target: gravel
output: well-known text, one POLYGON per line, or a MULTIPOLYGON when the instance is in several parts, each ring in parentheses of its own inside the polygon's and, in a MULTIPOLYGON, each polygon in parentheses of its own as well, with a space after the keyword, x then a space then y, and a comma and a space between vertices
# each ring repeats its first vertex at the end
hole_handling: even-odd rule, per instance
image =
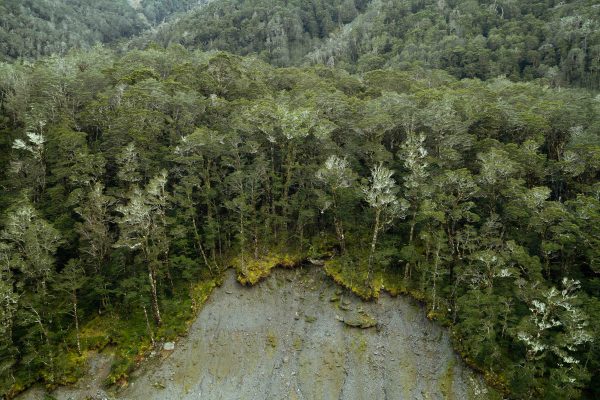
MULTIPOLYGON (((152 363, 136 373, 128 388, 110 398, 151 400, 156 399, 225 399, 415 399, 487 399, 497 395, 483 383, 482 378, 464 365, 452 349, 447 331, 426 318, 423 307, 406 297, 393 298, 384 293, 377 302, 366 303, 333 283, 318 266, 291 270, 275 269, 270 277, 249 289, 236 283, 233 271, 229 271, 223 286, 215 290, 192 325, 188 336, 180 340, 162 362, 152 363)), ((86 398, 72 389, 68 394, 60 391, 52 393, 57 399, 86 398)))

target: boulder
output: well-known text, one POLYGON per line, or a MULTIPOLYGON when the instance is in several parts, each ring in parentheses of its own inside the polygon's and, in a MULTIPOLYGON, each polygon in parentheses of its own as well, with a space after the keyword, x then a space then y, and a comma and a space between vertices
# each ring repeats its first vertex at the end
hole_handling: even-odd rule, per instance
POLYGON ((175 348, 175 343, 173 342, 166 342, 165 344, 164 342, 163 349, 166 351, 173 351, 175 348))

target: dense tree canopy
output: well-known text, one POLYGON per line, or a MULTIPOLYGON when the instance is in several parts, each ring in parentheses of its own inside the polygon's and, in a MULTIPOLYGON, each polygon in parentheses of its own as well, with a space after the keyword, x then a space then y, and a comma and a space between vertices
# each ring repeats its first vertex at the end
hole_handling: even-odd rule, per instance
POLYGON ((271 0, 158 1, 6 0, 0 6, 0 70, 0 394, 11 397, 36 381, 52 386, 72 382, 81 372, 87 351, 113 345, 117 356, 109 381, 121 383, 157 341, 178 336, 227 267, 235 267, 241 283, 254 283, 276 265, 289 265, 304 259, 321 259, 328 275, 366 299, 385 291, 408 294, 427 303, 428 316, 450 327, 459 354, 508 397, 523 399, 600 398, 600 238, 600 7, 591 0, 458 1, 454 0, 271 0), (114 42, 132 39, 118 50, 93 44, 114 42), (202 5, 162 25, 168 15, 202 5))
POLYGON ((279 66, 310 64, 335 64, 354 72, 361 72, 387 67, 409 68, 415 64, 425 67, 443 69, 458 78, 475 78, 486 79, 504 75, 513 80, 543 79, 555 86, 573 85, 596 89, 600 88, 600 7, 592 0, 551 1, 543 0, 504 1, 373 0, 299 1, 221 0, 188 14, 135 42, 139 45, 151 40, 166 45, 173 43, 206 50, 219 49, 241 54, 256 54, 266 61, 279 66))
MULTIPOLYGON (((156 48, 116 55, 104 48, 43 59, 32 65, 0 65, 0 104, 2 139, 2 228, 0 232, 0 318, 1 386, 4 393, 40 378, 50 384, 69 381, 79 353, 102 343, 94 333, 103 319, 116 314, 136 328, 112 328, 105 333, 116 343, 124 343, 118 329, 129 329, 129 341, 169 334, 177 314, 175 305, 190 298, 190 282, 213 279, 225 265, 235 265, 242 274, 250 272, 256 262, 284 252, 315 256, 334 251, 325 268, 367 298, 385 289, 412 293, 428 303, 431 316, 451 325, 459 351, 503 390, 518 398, 595 398, 598 393, 598 331, 600 248, 600 103, 598 97, 579 89, 557 89, 500 78, 485 82, 475 79, 458 80, 440 70, 375 70, 360 77, 332 67, 276 68, 257 60, 224 53, 189 52, 175 45, 164 51, 156 48)), ((112 376, 118 380, 132 367, 131 353, 122 353, 112 376)))
POLYGON ((3 0, 0 4, 0 60, 7 60, 25 58, 36 58, 44 55, 63 54, 71 48, 88 48, 97 43, 108 43, 139 34, 151 26, 163 21, 174 12, 186 11, 200 2, 196 0, 141 0, 137 2, 125 0, 3 0))

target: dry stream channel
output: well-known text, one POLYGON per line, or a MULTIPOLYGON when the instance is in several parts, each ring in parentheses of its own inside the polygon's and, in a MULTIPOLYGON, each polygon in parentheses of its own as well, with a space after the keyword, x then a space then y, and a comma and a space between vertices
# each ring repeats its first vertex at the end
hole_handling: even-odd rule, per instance
MULTIPOLYGON (((404 296, 393 298, 384 293, 377 302, 365 302, 335 284, 317 267, 304 267, 291 270, 275 269, 271 276, 253 287, 247 288, 238 284, 233 271, 229 271, 224 284, 215 290, 192 325, 188 336, 177 342, 174 351, 163 352, 164 360, 151 362, 136 373, 127 389, 117 393, 101 390, 100 385, 110 360, 100 354, 93 363, 90 375, 74 387, 57 389, 52 395, 57 399, 113 398, 150 400, 155 399, 363 399, 485 399, 491 397, 491 392, 480 376, 468 368, 453 351, 447 331, 425 317, 425 310, 417 303, 404 296), (377 325, 369 328, 351 327, 347 325, 365 323, 365 327, 375 320, 377 325)), ((39 389, 27 392, 23 399, 43 398, 43 392, 39 389)))

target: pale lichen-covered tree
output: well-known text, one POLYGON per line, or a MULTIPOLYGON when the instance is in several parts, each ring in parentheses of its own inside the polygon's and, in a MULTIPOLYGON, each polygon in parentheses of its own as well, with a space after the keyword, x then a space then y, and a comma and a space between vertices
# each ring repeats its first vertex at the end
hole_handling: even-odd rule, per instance
POLYGON ((582 368, 583 361, 578 355, 581 349, 591 343, 593 339, 588 329, 588 318, 581 310, 577 293, 581 286, 580 282, 566 277, 562 279, 562 289, 552 287, 547 289, 537 288, 535 284, 531 291, 524 293, 530 313, 524 318, 516 329, 516 338, 526 346, 526 361, 528 366, 536 371, 536 375, 540 376, 550 373, 556 381, 552 381, 552 386, 561 391, 569 392, 578 388, 584 375, 582 368))
POLYGON ((333 211, 334 224, 339 245, 342 253, 346 252, 345 231, 343 221, 339 211, 341 191, 350 187, 353 183, 355 178, 346 158, 341 158, 335 155, 331 155, 327 159, 322 167, 316 172, 316 177, 326 188, 329 193, 330 200, 326 202, 322 210, 323 211, 330 207, 333 211))
POLYGON ((20 327, 31 331, 32 335, 25 338, 19 338, 21 343, 26 342, 33 346, 39 345, 38 338, 43 338, 45 345, 45 349, 36 355, 52 369, 54 364, 54 351, 51 345, 51 334, 49 327, 52 321, 52 312, 47 308, 51 299, 49 283, 56 275, 55 253, 62 242, 61 236, 55 228, 41 217, 36 209, 27 201, 10 210, 5 220, 5 227, 0 233, 0 257, 2 277, 7 279, 0 289, 4 297, 2 301, 6 307, 2 322, 9 335, 16 322, 20 327), (11 273, 19 273, 16 283, 10 277, 11 273), (17 318, 13 318, 15 311, 19 313, 17 318), (14 291, 18 288, 18 296, 14 291))
POLYGON ((10 212, 7 217, 4 230, 0 234, 0 240, 6 244, 2 250, 7 253, 2 257, 10 258, 14 268, 20 271, 26 279, 30 279, 40 293, 46 293, 47 283, 55 273, 55 263, 54 256, 61 242, 61 235, 52 225, 40 217, 36 209, 30 204, 24 203, 10 212))
POLYGON ((78 223, 76 229, 80 236, 80 249, 87 265, 92 265, 95 273, 99 273, 110 252, 113 241, 113 235, 110 230, 110 224, 113 218, 111 214, 111 209, 114 203, 114 198, 104 194, 104 186, 100 183, 95 183, 90 189, 82 203, 75 211, 81 217, 82 222, 78 223))
POLYGON ((148 272, 148 280, 150 287, 153 314, 156 325, 161 325, 162 321, 158 297, 157 280, 158 274, 168 257, 169 241, 166 232, 166 220, 167 194, 166 190, 167 174, 163 172, 151 179, 145 189, 134 188, 129 197, 127 204, 117 207, 117 211, 122 215, 118 221, 120 232, 119 240, 115 243, 117 247, 123 247, 133 252, 140 251, 148 272))
POLYGON ((29 184, 33 190, 33 196, 36 200, 46 187, 46 162, 45 158, 46 142, 47 141, 43 130, 46 122, 41 122, 37 131, 28 131, 26 134, 26 139, 16 139, 11 147, 18 151, 21 156, 12 161, 11 171, 15 176, 19 177, 23 184, 29 184))
POLYGON ((139 153, 133 141, 123 148, 117 157, 117 164, 119 168, 117 175, 118 179, 127 186, 141 181, 141 177, 139 173, 139 153))
POLYGON ((378 237, 396 218, 404 218, 408 206, 406 200, 397 198, 398 187, 392 177, 394 172, 380 164, 372 168, 369 185, 363 188, 363 192, 365 200, 374 211, 374 218, 373 229, 368 262, 368 275, 367 279, 370 285, 373 272, 373 265, 378 237))

